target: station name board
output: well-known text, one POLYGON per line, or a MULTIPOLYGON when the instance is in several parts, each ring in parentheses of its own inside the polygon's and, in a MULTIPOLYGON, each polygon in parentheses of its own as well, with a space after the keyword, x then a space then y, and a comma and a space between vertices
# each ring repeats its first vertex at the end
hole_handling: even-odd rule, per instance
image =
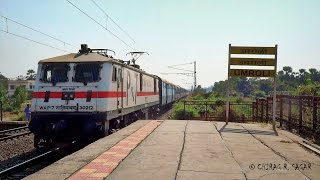
POLYGON ((253 69, 230 69, 230 76, 233 77, 274 77, 275 75, 275 71, 273 70, 269 70, 253 69))
POLYGON ((230 54, 252 54, 269 55, 273 55, 277 52, 276 51, 275 47, 254 47, 238 46, 232 46, 231 49, 230 54))
POLYGON ((273 66, 275 65, 275 61, 274 59, 266 58, 231 58, 230 61, 230 65, 238 65, 255 66, 273 66))

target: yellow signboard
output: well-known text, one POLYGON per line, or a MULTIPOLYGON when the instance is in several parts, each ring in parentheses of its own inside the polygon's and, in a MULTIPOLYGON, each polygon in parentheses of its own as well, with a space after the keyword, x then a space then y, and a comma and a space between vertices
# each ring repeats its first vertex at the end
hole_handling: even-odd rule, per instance
POLYGON ((267 58, 231 58, 230 61, 230 65, 237 65, 254 66, 275 66, 275 59, 267 58))
POLYGON ((276 54, 276 50, 275 47, 254 47, 238 46, 231 46, 230 54, 252 54, 269 55, 274 55, 276 54))
POLYGON ((275 70, 270 70, 254 69, 230 69, 230 76, 233 77, 274 77, 275 75, 275 70))

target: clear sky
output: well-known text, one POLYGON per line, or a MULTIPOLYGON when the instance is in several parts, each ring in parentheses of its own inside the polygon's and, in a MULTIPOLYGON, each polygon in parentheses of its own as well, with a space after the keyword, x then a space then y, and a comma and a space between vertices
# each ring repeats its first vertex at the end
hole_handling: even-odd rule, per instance
MULTIPOLYGON (((137 61, 146 71, 160 76, 184 87, 191 87, 185 84, 193 82, 191 77, 176 75, 160 75, 164 72, 178 72, 167 69, 168 65, 180 64, 197 61, 198 83, 204 87, 212 85, 214 82, 226 79, 227 75, 228 44, 250 46, 273 46, 278 43, 278 70, 287 65, 292 66, 294 70, 314 68, 320 69, 320 0, 314 0, 188 0, 95 0, 115 21, 133 37, 135 43, 120 30, 89 0, 69 0, 104 25, 136 50, 149 52, 149 56, 142 57, 137 61)), ((81 43, 86 43, 93 48, 109 48, 117 52, 115 57, 126 60, 130 57, 124 55, 132 50, 64 0, 51 1, 47 0, 0 0, 0 14, 58 38, 75 46, 66 46, 62 43, 9 22, 8 24, 9 32, 15 33, 72 52, 77 52, 81 43)), ((19 38, 0 31, 0 72, 7 77, 15 77, 21 74, 25 74, 28 69, 37 69, 37 62, 41 59, 66 54, 66 53, 19 38)), ((5 18, 0 18, 0 30, 6 30, 5 18)), ((180 68, 193 69, 192 64, 180 68)))

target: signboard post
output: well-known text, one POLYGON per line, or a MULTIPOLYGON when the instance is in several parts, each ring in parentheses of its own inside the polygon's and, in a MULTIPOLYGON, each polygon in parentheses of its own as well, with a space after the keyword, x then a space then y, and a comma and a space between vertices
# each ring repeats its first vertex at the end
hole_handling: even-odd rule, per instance
POLYGON ((273 114, 272 118, 273 122, 273 128, 275 131, 276 103, 276 84, 277 62, 277 45, 274 47, 259 47, 237 46, 232 46, 229 43, 228 64, 228 73, 227 90, 226 88, 227 93, 226 114, 226 123, 227 125, 229 120, 230 104, 230 77, 273 77, 273 114), (265 55, 274 56, 274 58, 265 58, 265 55), (273 67, 273 69, 267 68, 269 69, 261 69, 261 67, 269 67, 273 67), (241 57, 235 57, 230 55, 237 55, 241 54, 241 57), (251 67, 247 69, 243 69, 244 66, 251 67), (259 69, 253 69, 252 67, 257 68, 255 67, 260 67, 259 69), (250 58, 243 56, 250 55, 250 58), (234 66, 240 67, 235 69, 234 66), (252 55, 256 56, 252 59, 252 55))
MULTIPOLYGON (((276 84, 277 86, 276 81, 276 74, 275 74, 274 78, 274 82, 273 86, 274 84, 273 97, 273 114, 272 118, 273 122, 272 121, 273 125, 272 123, 273 127, 273 130, 276 131, 275 125, 276 113, 276 84)), ((276 44, 275 46, 275 64, 274 69, 276 73, 277 71, 277 50, 278 46, 276 44)))
POLYGON ((226 111, 226 124, 228 124, 229 118, 229 112, 230 110, 229 111, 230 105, 230 88, 229 86, 230 82, 229 77, 230 79, 230 66, 231 52, 230 54, 231 50, 231 44, 229 44, 228 62, 228 71, 227 86, 227 96, 226 111))

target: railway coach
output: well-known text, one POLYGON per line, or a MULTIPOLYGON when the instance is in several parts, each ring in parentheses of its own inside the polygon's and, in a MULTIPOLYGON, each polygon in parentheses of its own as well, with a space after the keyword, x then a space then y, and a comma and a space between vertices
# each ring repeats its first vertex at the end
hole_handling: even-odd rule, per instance
POLYGON ((76 138, 81 138, 94 137, 98 135, 107 135, 111 130, 121 126, 125 126, 138 118, 143 116, 146 111, 152 114, 164 106, 170 104, 182 96, 182 94, 176 95, 176 86, 161 79, 140 69, 138 65, 116 59, 107 53, 112 50, 106 49, 90 49, 84 43, 78 53, 72 53, 39 61, 35 89, 32 99, 31 114, 32 118, 28 128, 34 133, 34 144, 36 148, 41 144, 48 146, 53 144, 56 140, 73 140, 76 138))

